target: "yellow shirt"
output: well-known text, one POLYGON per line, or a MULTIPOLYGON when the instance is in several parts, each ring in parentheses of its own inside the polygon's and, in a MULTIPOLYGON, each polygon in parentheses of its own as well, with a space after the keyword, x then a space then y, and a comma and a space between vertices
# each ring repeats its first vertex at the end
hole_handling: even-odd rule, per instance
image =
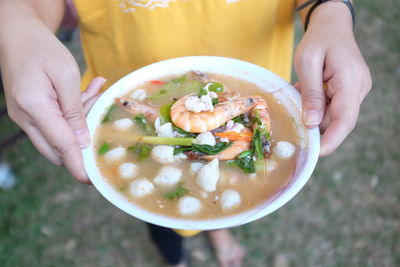
POLYGON ((83 78, 83 89, 95 76, 104 76, 108 81, 108 86, 132 71, 148 64, 175 57, 202 55, 212 55, 236 58, 260 65, 276 73, 287 80, 290 80, 294 35, 293 19, 294 15, 294 0, 73 0, 77 9, 81 33, 81 37, 87 70, 83 78))
MULTIPOLYGON (((202 55, 222 56, 240 59, 262 66, 276 73, 287 80, 290 80, 294 37, 294 0, 74 0, 79 19, 81 39, 87 68, 82 81, 82 88, 86 88, 89 82, 96 76, 104 76, 108 81, 106 87, 134 70, 154 62, 176 57, 202 55)), ((187 231, 177 230, 182 235, 187 236, 197 233, 194 231, 187 231)))

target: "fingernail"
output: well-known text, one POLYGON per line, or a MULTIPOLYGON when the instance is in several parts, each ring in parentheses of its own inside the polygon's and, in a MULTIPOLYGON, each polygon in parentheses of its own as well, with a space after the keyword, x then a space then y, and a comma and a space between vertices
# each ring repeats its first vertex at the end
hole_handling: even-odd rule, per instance
POLYGON ((89 133, 88 132, 86 129, 83 129, 75 131, 75 134, 77 138, 79 143, 80 143, 80 148, 84 148, 89 146, 91 142, 89 133))
POLYGON ((315 126, 319 125, 320 121, 320 113, 318 111, 314 110, 310 110, 305 113, 304 122, 307 126, 315 126))
POLYGON ((107 80, 103 77, 99 77, 98 80, 98 86, 100 87, 104 85, 107 80))

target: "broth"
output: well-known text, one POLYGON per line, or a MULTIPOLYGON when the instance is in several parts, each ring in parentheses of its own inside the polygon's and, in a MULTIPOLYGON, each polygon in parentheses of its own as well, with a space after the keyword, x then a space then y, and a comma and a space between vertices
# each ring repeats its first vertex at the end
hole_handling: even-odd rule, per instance
MULTIPOLYGON (((215 191, 207 193, 195 182, 197 173, 191 170, 191 160, 183 160, 179 163, 169 164, 181 170, 183 187, 190 191, 185 195, 194 197, 201 201, 202 208, 199 212, 189 215, 182 215, 177 207, 179 199, 171 200, 164 196, 176 187, 165 187, 154 185, 155 189, 152 193, 143 197, 134 197, 129 189, 130 182, 144 177, 152 182, 164 165, 150 157, 144 160, 138 160, 136 156, 128 152, 122 161, 107 161, 105 156, 97 155, 97 164, 103 176, 112 186, 132 202, 145 209, 152 212, 175 218, 208 219, 222 217, 243 212, 258 205, 274 195, 288 184, 294 170, 296 155, 286 159, 278 157, 273 151, 267 162, 267 168, 275 161, 276 169, 262 174, 249 174, 244 172, 236 166, 232 166, 220 160, 219 165, 220 174, 217 186, 215 191), (221 193, 228 189, 232 189, 239 193, 241 198, 240 205, 228 210, 221 209, 221 193), (124 162, 130 162, 137 165, 135 177, 130 179, 122 178, 119 172, 119 165, 124 162)), ((279 141, 286 141, 298 147, 299 141, 296 132, 296 126, 283 105, 279 104, 273 96, 263 91, 255 85, 246 81, 233 77, 216 74, 208 74, 211 80, 219 82, 232 91, 239 92, 241 96, 258 95, 262 96, 268 103, 270 110, 272 147, 279 141)), ((134 145, 126 136, 140 136, 144 133, 134 125, 127 131, 116 130, 114 123, 102 123, 96 131, 95 142, 96 152, 106 142, 113 147, 128 147, 134 145)), ((147 92, 147 96, 158 91, 159 84, 147 83, 139 87, 147 92)), ((132 114, 120 109, 115 112, 113 120, 123 118, 133 118, 132 114)), ((160 104, 145 98, 144 103, 161 106, 160 104)))

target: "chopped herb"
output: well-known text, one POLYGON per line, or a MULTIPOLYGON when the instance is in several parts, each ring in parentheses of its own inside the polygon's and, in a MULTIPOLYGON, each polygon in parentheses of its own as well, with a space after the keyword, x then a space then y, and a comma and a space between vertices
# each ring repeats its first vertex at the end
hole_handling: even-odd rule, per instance
POLYGON ((236 159, 235 162, 239 168, 240 168, 247 173, 254 173, 256 172, 254 159, 253 156, 253 152, 252 150, 248 150, 239 154, 236 159))
POLYGON ((189 192, 189 190, 183 187, 183 183, 181 181, 177 186, 175 190, 167 193, 163 196, 166 196, 164 197, 170 200, 174 200, 178 199, 189 192))
POLYGON ((155 133, 154 127, 148 122, 143 114, 136 115, 133 119, 135 123, 145 134, 150 135, 154 135, 155 133))
POLYGON ((218 98, 213 98, 212 101, 213 106, 214 105, 218 104, 218 98))
POLYGON ((199 97, 206 95, 207 95, 208 91, 207 89, 203 88, 201 88, 198 94, 198 98, 199 97))
POLYGON ((103 155, 108 151, 110 150, 110 144, 107 142, 106 142, 99 148, 98 153, 98 155, 103 155))
POLYGON ((103 123, 104 123, 112 121, 112 119, 116 111, 117 109, 118 111, 118 106, 116 104, 112 104, 105 115, 102 121, 100 122, 103 123))
POLYGON ((208 91, 212 91, 218 93, 223 92, 224 90, 224 88, 222 84, 217 82, 212 82, 211 85, 208 86, 208 91))
POLYGON ((128 147, 128 151, 132 153, 136 156, 139 161, 149 158, 151 151, 152 147, 150 145, 140 144, 139 145, 131 146, 128 147))

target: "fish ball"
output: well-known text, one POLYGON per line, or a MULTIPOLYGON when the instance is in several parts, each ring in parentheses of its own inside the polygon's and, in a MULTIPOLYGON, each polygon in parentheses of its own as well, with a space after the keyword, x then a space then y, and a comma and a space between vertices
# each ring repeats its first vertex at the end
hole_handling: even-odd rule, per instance
POLYGON ((165 166, 160 169, 160 170, 158 174, 154 179, 155 184, 161 185, 162 186, 166 186, 170 187, 175 185, 179 182, 182 175, 182 170, 178 168, 171 166, 165 166))
POLYGON ((207 192, 211 192, 216 190, 216 186, 218 182, 220 174, 219 167, 219 163, 218 159, 214 159, 199 170, 199 171, 196 178, 196 182, 203 190, 207 192))
POLYGON ((120 147, 109 150, 105 155, 104 154, 105 159, 110 162, 114 161, 119 160, 126 156, 127 153, 125 148, 121 147, 120 147))
POLYGON ((129 190, 130 188, 130 193, 135 197, 136 197, 140 198, 152 193, 154 190, 154 186, 151 182, 151 181, 146 178, 139 178, 141 179, 134 180, 134 181, 130 183, 129 190))
POLYGON ((191 215, 196 213, 200 211, 202 207, 202 205, 201 201, 196 198, 189 196, 185 196, 181 198, 180 199, 178 203, 178 209, 180 214, 183 215, 191 215))
POLYGON ((133 126, 133 121, 129 118, 123 118, 125 119, 121 119, 114 121, 113 125, 117 130, 121 130, 122 131, 127 130, 131 127, 133 126))
POLYGON ((200 133, 196 138, 195 140, 196 144, 206 145, 215 146, 216 142, 214 135, 210 132, 203 132, 205 133, 200 133))
POLYGON ((126 163, 122 163, 119 167, 119 173, 122 178, 127 179, 133 178, 136 175, 137 171, 137 167, 135 164, 128 162, 124 162, 126 163))
POLYGON ((240 194, 236 191, 231 189, 227 189, 229 190, 225 190, 221 195, 221 206, 223 210, 231 210, 239 206, 241 202, 241 198, 240 194))
POLYGON ((296 148, 294 145, 286 141, 279 141, 274 148, 274 151, 277 156, 281 158, 289 158, 293 156, 295 152, 296 148))
POLYGON ((164 164, 172 163, 175 161, 174 154, 174 147, 165 145, 156 145, 152 150, 151 154, 154 160, 164 164))

